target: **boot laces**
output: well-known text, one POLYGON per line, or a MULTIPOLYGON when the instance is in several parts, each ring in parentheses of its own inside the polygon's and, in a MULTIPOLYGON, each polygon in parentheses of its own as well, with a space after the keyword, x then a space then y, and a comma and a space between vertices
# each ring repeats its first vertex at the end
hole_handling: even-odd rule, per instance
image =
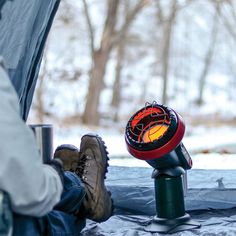
POLYGON ((75 172, 81 179, 81 181, 88 187, 86 188, 89 193, 89 194, 93 199, 93 195, 92 193, 94 189, 94 188, 88 181, 88 177, 87 179, 86 175, 88 172, 87 168, 85 168, 90 166, 89 160, 93 159, 92 158, 91 156, 83 154, 80 159, 77 163, 77 166, 75 172))
POLYGON ((87 155, 82 155, 78 161, 77 160, 77 164, 76 168, 74 172, 82 179, 83 179, 84 169, 85 169, 86 163, 88 159, 87 160, 87 155))

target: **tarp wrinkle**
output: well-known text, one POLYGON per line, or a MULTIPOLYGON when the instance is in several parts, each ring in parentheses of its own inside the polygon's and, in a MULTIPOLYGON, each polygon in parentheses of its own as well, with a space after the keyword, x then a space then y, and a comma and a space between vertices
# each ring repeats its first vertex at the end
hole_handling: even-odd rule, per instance
MULTIPOLYGON (((108 173, 107 180, 108 187, 112 194, 115 206, 114 216, 104 223, 98 224, 88 220, 86 228, 82 232, 82 236, 92 235, 97 236, 108 236, 112 235, 127 236, 153 236, 164 235, 157 233, 153 234, 149 232, 145 231, 145 227, 150 224, 153 218, 156 214, 155 195, 153 180, 150 176, 151 168, 137 168, 117 167, 111 166, 108 173), (122 176, 129 176, 126 181, 122 176)), ((234 170, 207 170, 207 175, 205 170, 190 170, 188 178, 190 187, 185 198, 185 206, 186 210, 191 216, 195 220, 202 224, 202 228, 174 233, 173 236, 183 236, 210 235, 214 236, 223 235, 236 235, 236 189, 232 180, 234 174, 234 170), (218 188, 216 181, 224 175, 224 183, 226 187, 225 189, 218 188), (204 177, 206 182, 203 182, 199 176, 204 177)))

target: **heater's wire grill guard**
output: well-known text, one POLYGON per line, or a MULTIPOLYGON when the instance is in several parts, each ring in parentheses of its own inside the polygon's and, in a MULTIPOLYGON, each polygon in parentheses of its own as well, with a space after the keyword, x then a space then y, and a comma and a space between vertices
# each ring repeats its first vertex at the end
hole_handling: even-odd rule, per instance
MULTIPOLYGON (((151 104, 150 103, 146 103, 144 109, 140 110, 136 115, 131 118, 127 128, 131 131, 130 132, 134 139, 140 143, 147 143, 147 141, 144 141, 144 135, 148 132, 150 133, 151 129, 155 131, 149 135, 155 135, 155 134, 160 132, 163 127, 168 127, 170 124, 170 119, 169 115, 165 110, 163 107, 157 107, 156 102, 151 104), (157 129, 154 130, 153 127, 154 127, 157 126, 157 129), (146 121, 148 120, 149 122, 146 121)), ((162 137, 165 133, 164 131, 163 134, 158 138, 162 138, 162 137)), ((152 142, 151 140, 150 138, 150 142, 152 142)))
POLYGON ((174 111, 162 105, 158 105, 155 101, 151 103, 146 103, 144 108, 141 109, 132 116, 128 122, 126 129, 126 139, 130 145, 137 149, 144 150, 149 150, 161 147, 163 145, 172 137, 175 132, 177 128, 177 117, 174 111), (156 139, 151 139, 148 132, 152 131, 152 137, 158 136, 156 139), (144 135, 148 136, 149 140, 144 140, 144 135), (161 133, 160 135, 156 135, 157 133, 161 133))

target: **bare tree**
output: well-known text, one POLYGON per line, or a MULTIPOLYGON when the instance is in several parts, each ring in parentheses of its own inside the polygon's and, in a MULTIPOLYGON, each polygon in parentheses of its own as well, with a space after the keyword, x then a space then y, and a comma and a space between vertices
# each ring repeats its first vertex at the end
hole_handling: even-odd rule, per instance
POLYGON ((198 106, 203 104, 204 90, 205 90, 206 78, 209 72, 213 57, 216 44, 218 29, 219 27, 218 14, 220 14, 220 6, 218 2, 215 2, 215 9, 216 9, 212 19, 213 25, 210 36, 210 39, 208 47, 203 63, 203 69, 200 75, 199 84, 199 93, 197 101, 198 106))
POLYGON ((85 0, 83 0, 86 16, 90 34, 90 40, 92 59, 92 65, 90 77, 89 87, 87 97, 87 101, 86 101, 84 113, 82 118, 84 123, 97 125, 99 121, 99 115, 98 111, 100 95, 104 85, 104 78, 106 67, 109 57, 113 44, 113 38, 115 30, 116 21, 119 3, 119 0, 113 0, 107 1, 108 5, 106 18, 103 31, 102 37, 100 43, 100 47, 97 49, 95 49, 94 44, 94 32, 92 26, 91 20, 88 12, 88 8, 85 0))
POLYGON ((192 0, 187 0, 181 3, 180 1, 176 0, 170 0, 167 2, 171 4, 169 4, 169 8, 161 3, 165 2, 165 5, 167 1, 163 1, 163 2, 159 0, 160 1, 155 1, 157 9, 157 22, 158 26, 161 30, 161 39, 160 37, 161 50, 161 52, 159 47, 156 48, 157 54, 157 60, 161 65, 161 69, 160 74, 163 80, 162 95, 161 103, 166 104, 168 100, 168 93, 167 95, 168 89, 169 78, 170 66, 170 56, 173 37, 173 32, 177 17, 181 10, 185 8, 190 6, 194 1, 192 0), (168 12, 168 14, 165 13, 168 12))
POLYGON ((118 121, 118 113, 121 100, 121 75, 123 66, 123 62, 125 54, 125 49, 126 39, 124 39, 118 44, 117 51, 117 61, 115 71, 115 80, 113 86, 113 93, 111 103, 112 108, 113 106, 114 114, 114 118, 113 116, 114 121, 118 121))
POLYGON ((167 103, 167 90, 168 86, 169 66, 169 57, 171 45, 172 32, 174 23, 176 18, 176 16, 178 9, 178 5, 177 0, 172 0, 170 11, 169 15, 166 18, 163 13, 164 9, 161 5, 160 1, 156 1, 157 9, 157 16, 159 23, 161 26, 163 30, 162 31, 162 49, 161 56, 162 70, 161 75, 163 79, 162 101, 163 104, 167 103))
POLYGON ((142 1, 138 2, 136 6, 132 9, 132 7, 130 10, 130 1, 126 1, 125 4, 125 19, 123 24, 117 36, 119 36, 119 40, 118 40, 116 49, 117 49, 116 63, 115 76, 115 80, 113 86, 113 93, 111 103, 112 108, 113 106, 114 114, 114 121, 118 121, 118 113, 121 101, 121 77, 123 66, 123 62, 125 57, 125 53, 127 45, 127 41, 129 28, 137 15, 143 8, 144 6, 148 4, 148 1, 142 1))
POLYGON ((38 80, 36 89, 35 94, 35 100, 34 98, 35 104, 35 113, 37 122, 42 123, 44 123, 45 113, 46 113, 45 108, 45 99, 44 101, 45 93, 45 80, 48 76, 47 60, 48 44, 46 44, 45 50, 45 54, 43 58, 43 61, 40 73, 38 80))
POLYGON ((216 8, 219 18, 222 20, 223 24, 230 35, 233 39, 235 42, 236 40, 236 32, 235 28, 236 18, 236 10, 235 1, 227 0, 217 0, 219 1, 218 6, 220 3, 222 7, 224 5, 226 6, 227 4, 230 11, 230 15, 224 16, 222 13, 221 9, 218 7, 216 8), (232 19, 233 21, 231 24, 229 19, 232 19))
POLYGON ((99 122, 99 105, 100 95, 102 90, 104 86, 104 77, 108 60, 111 52, 114 47, 120 42, 125 35, 132 21, 135 17, 137 13, 148 1, 146 0, 140 0, 134 8, 129 13, 126 18, 126 20, 120 30, 116 31, 115 32, 115 28, 117 20, 118 8, 120 4, 120 0, 111 0, 107 1, 108 6, 107 13, 99 48, 95 50, 94 41, 94 29, 93 29, 88 7, 85 0, 83 0, 85 12, 86 17, 90 35, 90 39, 92 62, 92 66, 91 70, 89 86, 85 108, 83 116, 83 121, 84 123, 97 125, 99 122))
MULTIPOLYGON (((218 15, 223 26, 224 26, 226 33, 230 36, 232 40, 227 43, 230 49, 231 52, 233 47, 235 47, 236 39, 236 32, 235 28, 236 20, 236 5, 235 1, 229 0, 221 0, 221 8, 219 9, 220 8, 217 9, 218 15), (225 15, 224 11, 225 12, 227 13, 225 15)), ((229 81, 228 88, 228 95, 231 100, 234 98, 235 91, 236 85, 236 81, 235 58, 234 53, 229 53, 225 61, 226 66, 227 64, 229 74, 231 78, 229 81)), ((225 37, 224 35, 224 41, 227 37, 228 36, 225 37)))

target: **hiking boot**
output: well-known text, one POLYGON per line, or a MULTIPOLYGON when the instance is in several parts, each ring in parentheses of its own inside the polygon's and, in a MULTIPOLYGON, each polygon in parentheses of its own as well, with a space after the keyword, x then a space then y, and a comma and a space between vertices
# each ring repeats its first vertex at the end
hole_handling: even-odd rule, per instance
POLYGON ((83 203, 86 215, 86 217, 97 222, 101 222, 105 221, 112 215, 113 211, 113 204, 110 192, 106 188, 104 181, 106 177, 108 162, 109 159, 107 155, 108 155, 104 141, 97 135, 91 134, 87 134, 82 137, 81 141, 80 150, 80 164, 83 160, 84 164, 83 172, 79 171, 82 169, 77 169, 76 172, 81 178, 84 183, 85 187, 86 195, 83 203))
POLYGON ((77 147, 73 145, 68 144, 64 144, 57 147, 54 153, 54 158, 57 158, 61 160, 63 164, 63 167, 64 171, 70 171, 75 172, 76 168, 77 169, 79 157, 79 151, 77 147))
POLYGON ((80 147, 80 153, 78 148, 72 145, 65 144, 60 146, 55 150, 54 157, 61 159, 64 165, 64 171, 70 171, 75 172, 81 179, 84 184, 86 193, 83 203, 79 212, 77 213, 78 217, 87 218, 93 220, 97 222, 101 222, 105 221, 112 215, 113 211, 113 202, 111 198, 111 193, 106 189, 104 181, 106 177, 108 162, 109 159, 107 155, 108 155, 104 141, 98 135, 92 134, 87 134, 82 137, 80 147))

